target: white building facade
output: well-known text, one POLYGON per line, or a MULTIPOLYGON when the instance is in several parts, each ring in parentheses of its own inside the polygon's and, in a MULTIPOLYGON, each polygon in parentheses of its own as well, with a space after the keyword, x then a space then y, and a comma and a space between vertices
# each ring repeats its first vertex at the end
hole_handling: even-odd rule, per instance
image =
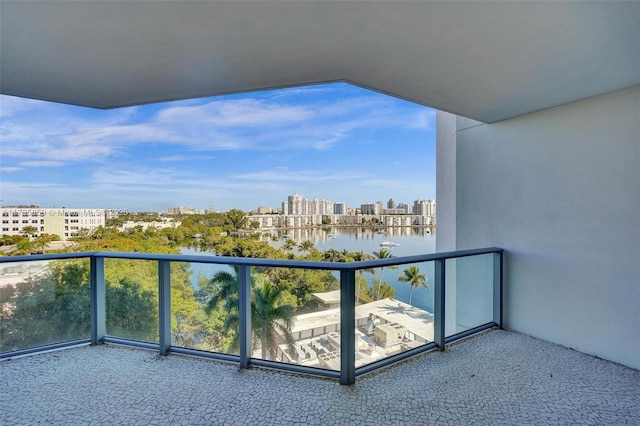
POLYGON ((107 216, 111 210, 99 209, 40 208, 36 207, 25 208, 17 207, 0 208, 1 226, 0 235, 28 235, 34 238, 44 234, 51 234, 58 235, 62 241, 85 233, 89 234, 99 227, 105 225, 107 216), (25 232, 35 228, 35 232, 25 232))

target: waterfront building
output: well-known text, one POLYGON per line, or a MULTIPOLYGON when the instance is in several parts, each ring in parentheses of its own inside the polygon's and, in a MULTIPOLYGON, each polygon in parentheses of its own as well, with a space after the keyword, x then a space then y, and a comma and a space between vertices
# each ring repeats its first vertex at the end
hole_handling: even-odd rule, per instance
POLYGON ((334 206, 333 213, 339 215, 343 215, 348 213, 347 208, 347 204, 345 203, 335 203, 334 206))
POLYGON ((85 233, 89 234, 99 227, 105 225, 107 215, 117 214, 117 210, 95 209, 47 208, 31 207, 27 208, 13 207, 0 208, 1 226, 0 235, 26 235, 25 231, 36 230, 28 235, 33 238, 43 234, 49 234, 58 235, 62 241, 85 233))
POLYGON ((308 214, 308 206, 305 202, 305 199, 301 195, 296 193, 289 196, 288 198, 286 212, 285 214, 290 215, 299 215, 308 214))
POLYGON ((287 215, 323 215, 334 214, 334 202, 323 199, 307 199, 297 193, 289 196, 285 206, 283 202, 283 209, 287 215))
POLYGON ((370 204, 372 203, 368 204, 361 204, 360 210, 361 214, 375 214, 375 204, 370 204))
POLYGON ((246 216, 247 220, 247 228, 251 227, 251 222, 256 222, 259 224, 258 229, 263 230, 269 230, 274 228, 281 227, 286 221, 283 216, 279 215, 269 214, 252 214, 246 216))
POLYGON ((383 203, 381 201, 377 201, 375 204, 374 214, 382 214, 384 211, 383 203))
POLYGON ((436 216, 436 204, 434 200, 430 199, 427 200, 422 199, 414 201, 413 210, 413 214, 419 215, 432 216, 436 216))

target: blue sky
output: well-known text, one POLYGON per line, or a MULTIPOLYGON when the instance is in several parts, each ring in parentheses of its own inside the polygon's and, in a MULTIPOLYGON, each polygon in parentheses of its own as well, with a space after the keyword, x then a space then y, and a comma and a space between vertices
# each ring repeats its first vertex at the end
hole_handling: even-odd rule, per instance
POLYGON ((36 204, 45 207, 109 208, 133 211, 165 211, 173 205, 204 209, 211 205, 217 210, 236 208, 248 210, 263 206, 276 208, 293 192, 308 198, 322 198, 336 202, 346 202, 350 207, 391 198, 411 205, 415 199, 435 198, 435 110, 343 83, 335 83, 106 110, 99 110, 0 95, 0 205, 36 204))

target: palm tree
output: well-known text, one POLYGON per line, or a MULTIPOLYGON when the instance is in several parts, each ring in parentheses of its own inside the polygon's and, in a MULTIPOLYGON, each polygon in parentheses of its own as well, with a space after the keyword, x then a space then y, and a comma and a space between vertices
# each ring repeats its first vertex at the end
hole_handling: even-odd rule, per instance
POLYGON ((27 226, 23 228, 22 231, 23 236, 27 238, 31 238, 32 235, 38 232, 38 229, 35 227, 31 226, 27 226))
MULTIPOLYGON (((362 274, 366 272, 374 274, 373 269, 368 268, 366 269, 361 269, 356 271, 356 306, 359 302, 359 299, 361 295, 362 291, 362 285, 367 281, 363 278, 362 274)), ((352 253, 352 257, 351 257, 353 261, 362 261, 369 260, 372 258, 370 255, 366 254, 362 251, 352 253)))
MULTIPOLYGON (((373 251, 373 255, 375 259, 386 259, 396 257, 391 254, 390 250, 383 248, 378 251, 373 251)), ((379 285, 377 286, 377 290, 375 296, 375 300, 380 300, 380 291, 384 284, 383 279, 383 275, 384 267, 380 267, 380 274, 379 285)), ((390 266, 389 269, 397 269, 397 266, 390 266)), ((375 272, 373 273, 374 277, 375 277, 375 272)), ((375 288, 375 282, 374 285, 375 288)))
POLYGON ((301 251, 305 253, 310 251, 313 249, 314 245, 310 240, 306 240, 304 241, 298 245, 298 247, 301 251))
MULTIPOLYGON (((277 347, 279 343, 279 336, 283 337, 285 342, 291 347, 293 346, 293 338, 291 334, 295 313, 295 307, 283 302, 284 288, 272 284, 265 275, 260 274, 252 278, 251 319, 252 337, 253 345, 260 344, 263 359, 267 359, 267 354, 275 359, 277 352, 277 347)), ((239 321, 238 268, 234 266, 234 273, 223 271, 217 272, 209 282, 208 291, 216 290, 207 303, 206 312, 211 313, 223 300, 225 309, 228 314, 224 322, 224 329, 229 330, 235 330, 231 344, 232 347, 239 348, 239 335, 238 331, 239 321)))
POLYGON ((260 343, 262 359, 267 359, 267 355, 272 359, 276 358, 280 337, 282 337, 289 347, 293 348, 294 342, 291 332, 295 319, 295 308, 289 304, 283 303, 284 288, 271 283, 265 275, 259 275, 254 280, 255 284, 251 306, 251 317, 253 340, 260 343))
POLYGON ((427 282, 428 278, 426 274, 421 273, 418 267, 414 265, 411 265, 403 271, 403 273, 398 277, 398 281, 407 282, 410 284, 410 288, 409 299, 408 303, 411 305, 412 301, 412 294, 414 287, 424 287, 429 289, 430 287, 427 282))
POLYGON ((286 240, 282 247, 285 251, 289 251, 294 250, 292 249, 296 247, 296 243, 294 240, 290 239, 286 240))
POLYGON ((333 262, 344 262, 344 258, 342 253, 333 248, 330 249, 323 252, 323 259, 324 261, 333 262))
POLYGON ((216 272, 206 285, 207 286, 199 291, 205 293, 204 298, 208 297, 209 299, 205 310, 209 313, 217 307, 222 302, 224 302, 225 310, 229 313, 238 309, 239 297, 239 267, 234 265, 234 272, 224 271, 220 271, 216 272))

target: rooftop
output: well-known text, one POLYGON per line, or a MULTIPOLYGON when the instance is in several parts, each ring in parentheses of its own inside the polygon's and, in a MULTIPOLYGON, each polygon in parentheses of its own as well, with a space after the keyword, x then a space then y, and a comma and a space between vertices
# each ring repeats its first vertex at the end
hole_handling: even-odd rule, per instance
POLYGON ((596 358, 515 332, 495 330, 447 347, 446 352, 432 352, 361 377, 353 386, 341 386, 337 381, 257 368, 238 370, 236 365, 178 355, 158 356, 157 352, 109 345, 69 349, 0 362, 0 423, 4 425, 29 424, 239 424, 368 424, 640 424, 640 371, 596 358))

